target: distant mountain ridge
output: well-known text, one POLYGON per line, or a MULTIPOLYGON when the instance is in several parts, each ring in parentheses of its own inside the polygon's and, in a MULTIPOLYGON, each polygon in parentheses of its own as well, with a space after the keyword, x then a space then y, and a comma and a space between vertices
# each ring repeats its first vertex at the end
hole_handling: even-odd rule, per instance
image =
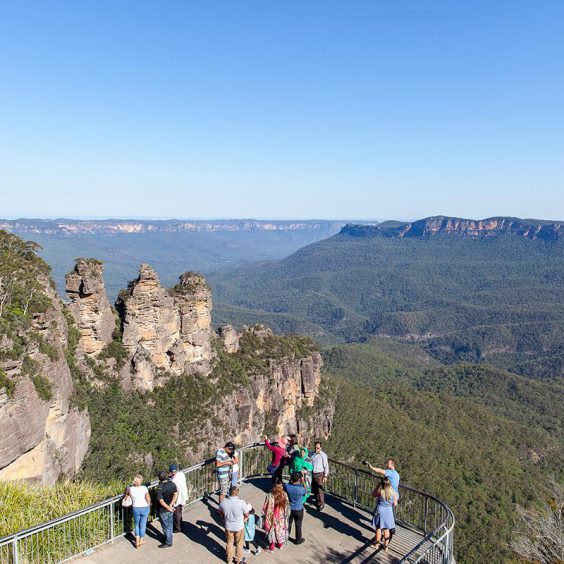
POLYGON ((32 233, 54 235, 140 233, 208 232, 259 231, 314 230, 328 231, 337 230, 345 225, 346 221, 318 220, 265 220, 245 219, 223 220, 147 220, 125 219, 92 220, 58 219, 32 219, 23 218, 14 220, 0 219, 0 228, 10 232, 21 233, 32 233))
POLYGON ((432 216, 411 223, 407 222, 387 221, 377 225, 364 225, 348 224, 342 228, 341 233, 355 237, 373 237, 378 236, 392 238, 425 237, 440 235, 459 235, 467 237, 490 237, 509 234, 530 239, 553 240, 561 240, 564 236, 564 222, 504 217, 494 217, 478 220, 444 216, 432 216))

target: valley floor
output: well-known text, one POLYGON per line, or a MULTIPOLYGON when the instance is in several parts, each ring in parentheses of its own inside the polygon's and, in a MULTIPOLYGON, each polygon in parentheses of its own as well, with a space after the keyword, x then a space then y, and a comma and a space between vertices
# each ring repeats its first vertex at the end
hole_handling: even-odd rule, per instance
MULTIPOLYGON (((277 550, 272 554, 264 551, 259 555, 246 555, 248 562, 280 563, 285 562, 300 562, 304 564, 331 563, 353 563, 357 564, 370 562, 395 563, 421 540, 421 536, 409 530, 399 527, 387 553, 376 553, 370 542, 374 535, 370 526, 371 515, 331 496, 327 496, 325 510, 321 513, 308 507, 303 529, 306 542, 298 547, 291 541, 281 550, 277 550)), ((207 499, 187 507, 184 512, 184 532, 175 534, 172 549, 159 549, 160 535, 160 523, 148 527, 147 544, 136 550, 128 539, 123 539, 78 560, 82 564, 121 564, 125 562, 159 563, 197 562, 201 564, 225 562, 225 536, 222 522, 217 513, 217 506, 214 495, 213 500, 207 499)), ((262 479, 241 485, 240 497, 253 505, 259 513, 270 481, 262 479)), ((264 547, 263 533, 257 533, 257 540, 264 547)))

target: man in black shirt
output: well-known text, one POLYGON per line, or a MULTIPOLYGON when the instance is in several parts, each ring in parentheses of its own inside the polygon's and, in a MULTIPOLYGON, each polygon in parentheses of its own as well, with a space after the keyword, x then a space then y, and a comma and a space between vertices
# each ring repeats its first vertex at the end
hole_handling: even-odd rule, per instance
POLYGON ((169 479, 167 471, 161 471, 158 476, 159 482, 157 489, 157 507, 163 531, 164 540, 159 546, 159 548, 166 548, 172 546, 173 538, 173 522, 174 504, 178 496, 176 485, 169 479))

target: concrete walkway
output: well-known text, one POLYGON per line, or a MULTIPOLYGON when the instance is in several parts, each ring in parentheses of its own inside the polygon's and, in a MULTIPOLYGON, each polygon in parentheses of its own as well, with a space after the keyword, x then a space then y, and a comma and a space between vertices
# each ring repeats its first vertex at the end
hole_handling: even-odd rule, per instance
MULTIPOLYGON (((421 540, 421 536, 409 530, 399 527, 388 552, 376 552, 370 543, 374 534, 370 526, 371 515, 331 496, 327 496, 325 510, 321 512, 308 507, 304 520, 303 531, 306 542, 298 547, 293 542, 293 530, 290 542, 281 550, 276 549, 273 554, 263 550, 260 555, 246 554, 248 563, 264 564, 298 562, 302 564, 337 563, 363 563, 372 562, 395 563, 421 540)), ((183 533, 175 533, 173 547, 168 549, 158 549, 161 537, 160 523, 149 525, 147 532, 147 544, 136 550, 129 539, 122 539, 76 561, 82 564, 123 564, 131 562, 146 563, 194 563, 201 564, 225 562, 225 535, 222 522, 217 512, 216 496, 185 507, 183 533)), ((252 504, 259 515, 267 491, 270 486, 270 480, 258 479, 242 485, 240 497, 252 504)), ((256 535, 260 545, 264 547, 267 541, 261 530, 256 535)))

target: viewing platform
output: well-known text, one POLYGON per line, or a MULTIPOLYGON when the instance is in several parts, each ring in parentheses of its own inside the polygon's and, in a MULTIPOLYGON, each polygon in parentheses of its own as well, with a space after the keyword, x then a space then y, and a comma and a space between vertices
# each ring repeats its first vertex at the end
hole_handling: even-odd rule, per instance
MULTIPOLYGON (((284 548, 271 554, 263 549, 261 555, 247 554, 247 561, 270 563, 289 562, 320 563, 352 563, 371 562, 376 553, 378 563, 396 563, 424 539, 421 534, 399 527, 387 552, 377 551, 371 544, 374 534, 371 524, 372 513, 354 507, 350 504, 328 494, 323 512, 307 506, 303 527, 306 542, 298 547, 293 542, 295 533, 292 529, 290 540, 284 548)), ((184 510, 184 531, 174 535, 172 549, 159 549, 161 527, 159 523, 155 523, 147 529, 147 543, 138 550, 133 547, 130 539, 123 538, 113 544, 100 549, 93 554, 76 560, 82 564, 118 564, 131 561, 147 564, 157 562, 184 563, 188 560, 202 564, 225 562, 225 534, 222 520, 217 511, 217 495, 191 505, 184 510)), ((260 513, 265 496, 272 483, 268 478, 253 480, 242 485, 239 497, 252 504, 256 511, 260 513)), ((256 539, 262 547, 268 545, 264 533, 257 531, 256 539)))
MULTIPOLYGON (((155 519, 148 525, 145 545, 136 550, 131 541, 131 511, 121 506, 122 496, 117 496, 71 514, 0 540, 0 562, 12 564, 33 563, 48 564, 73 560, 82 564, 108 564, 129 562, 150 563, 196 562, 200 564, 225 562, 225 534, 222 520, 218 512, 214 458, 185 469, 190 501, 185 507, 183 517, 183 532, 174 534, 173 548, 158 549, 161 539, 161 524, 155 519)), ((306 543, 298 546, 294 544, 294 529, 286 546, 271 553, 264 549, 266 542, 264 533, 258 529, 255 538, 263 548, 261 555, 247 554, 247 562, 360 563, 365 562, 447 564, 454 563, 453 550, 454 515, 445 504, 433 496, 400 484, 400 500, 396 512, 396 533, 387 551, 377 550, 371 544, 374 537, 371 521, 374 501, 371 495, 377 480, 376 475, 330 459, 330 474, 327 486, 326 505, 322 512, 307 505, 303 528, 306 543)), ((239 497, 252 504, 260 515, 266 492, 271 488, 271 479, 264 476, 271 454, 260 444, 239 449, 242 483, 239 497)))

